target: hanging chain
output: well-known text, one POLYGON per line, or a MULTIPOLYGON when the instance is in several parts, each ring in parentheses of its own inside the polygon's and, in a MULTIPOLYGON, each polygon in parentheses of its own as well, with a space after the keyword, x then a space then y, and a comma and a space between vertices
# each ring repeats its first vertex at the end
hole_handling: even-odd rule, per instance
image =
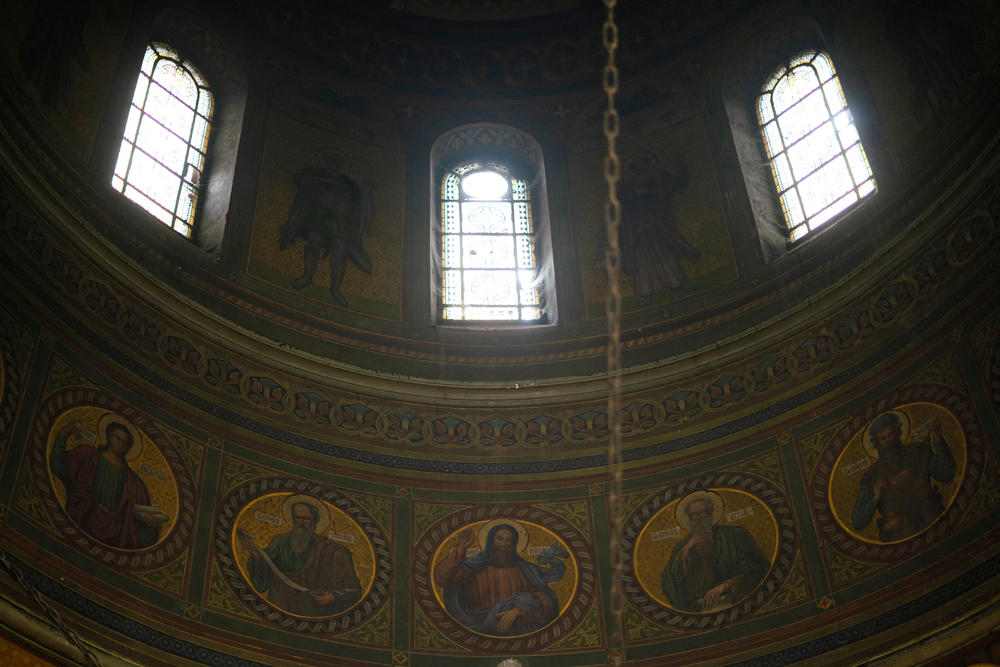
POLYGON ((27 582, 21 572, 11 561, 5 551, 0 550, 0 563, 45 613, 48 618, 56 625, 73 646, 77 648, 91 667, 102 667, 97 657, 83 642, 77 633, 67 625, 55 608, 44 599, 37 589, 27 582))
POLYGON ((609 650, 612 665, 621 665, 624 655, 624 607, 622 577, 624 565, 620 542, 623 518, 622 513, 622 482, 623 472, 620 405, 621 401, 621 347, 620 330, 621 308, 619 230, 621 207, 617 192, 617 185, 620 178, 620 162, 615 145, 619 130, 619 115, 615 108, 619 73, 615 63, 615 51, 618 45, 618 31, 614 16, 615 0, 603 0, 607 10, 607 18, 602 29, 603 43, 608 55, 607 64, 603 71, 603 87, 608 99, 608 107, 603 116, 603 128, 607 143, 607 152, 604 162, 604 175, 608 190, 605 208, 606 244, 605 263, 608 285, 605 306, 608 328, 607 360, 608 392, 607 413, 609 433, 608 464, 610 479, 608 490, 608 501, 611 523, 609 551, 611 558, 610 607, 612 621, 609 650))

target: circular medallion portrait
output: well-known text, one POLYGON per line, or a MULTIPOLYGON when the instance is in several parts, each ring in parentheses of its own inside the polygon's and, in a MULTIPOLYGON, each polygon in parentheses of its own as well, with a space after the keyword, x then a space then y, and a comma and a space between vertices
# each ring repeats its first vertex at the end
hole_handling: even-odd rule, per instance
POLYGON ((654 618, 677 627, 700 627, 722 623, 752 611, 777 589, 794 557, 795 534, 790 512, 782 494, 769 483, 760 479, 735 473, 708 477, 681 484, 654 495, 634 512, 627 523, 623 536, 627 564, 626 592, 638 608, 646 611, 654 618))
POLYGON ((545 640, 550 643, 572 628, 592 601, 593 583, 592 558, 579 532, 554 514, 535 508, 512 507, 496 512, 466 510, 439 523, 424 535, 417 546, 417 576, 429 580, 429 588, 418 588, 419 603, 444 634, 458 641, 472 637, 483 647, 531 650, 545 640))
POLYGON ((47 449, 49 482, 59 503, 83 532, 110 547, 121 549, 142 549, 154 546, 168 535, 177 519, 178 491, 171 469, 155 444, 124 415, 94 406, 70 408, 57 418, 50 432, 47 449))
POLYGON ((454 619, 469 629, 489 636, 511 636, 527 634, 541 629, 556 619, 573 599, 577 582, 577 565, 561 538, 539 525, 513 519, 496 519, 465 525, 442 542, 434 555, 433 580, 435 597, 454 619))
POLYGON ((750 494, 735 489, 716 489, 692 492, 666 505, 655 514, 639 533, 634 552, 635 574, 638 582, 651 598, 674 610, 700 613, 717 611, 734 605, 751 593, 762 583, 777 555, 778 529, 774 517, 764 503, 750 494))
POLYGON ((337 491, 310 486, 307 493, 294 480, 257 480, 241 487, 231 494, 219 519, 221 526, 217 545, 223 572, 241 598, 263 616, 290 629, 313 632, 332 632, 346 629, 369 618, 384 600, 389 579, 389 544, 381 529, 358 504, 337 491))
POLYGON ((65 390, 54 395, 43 406, 33 432, 33 471, 40 495, 59 510, 51 513, 54 524, 78 546, 95 555, 104 550, 114 550, 114 563, 121 567, 141 569, 162 563, 183 548, 191 530, 193 519, 193 484, 180 456, 157 426, 144 415, 110 396, 93 390, 65 390), (149 551, 156 551, 157 557, 150 558, 149 551))
POLYGON ((835 518, 844 530, 859 540, 879 544, 892 543, 910 539, 930 527, 945 511, 957 495, 966 465, 966 445, 963 431, 956 417, 944 407, 931 403, 918 402, 903 404, 878 414, 850 439, 835 462, 829 485, 829 504, 835 518))
POLYGON ((948 511, 954 504, 965 508, 975 492, 984 458, 974 414, 966 398, 950 389, 936 385, 916 385, 892 394, 847 422, 825 447, 812 482, 813 508, 818 524, 825 530, 835 531, 843 537, 830 545, 850 555, 868 560, 891 560, 909 556, 941 537, 962 514, 948 511))
POLYGON ((241 573, 257 593, 274 606, 292 615, 304 617, 328 617, 344 612, 359 602, 370 590, 374 581, 375 554, 372 546, 361 527, 344 511, 318 498, 306 494, 280 493, 262 496, 247 505, 235 519, 232 546, 241 573))

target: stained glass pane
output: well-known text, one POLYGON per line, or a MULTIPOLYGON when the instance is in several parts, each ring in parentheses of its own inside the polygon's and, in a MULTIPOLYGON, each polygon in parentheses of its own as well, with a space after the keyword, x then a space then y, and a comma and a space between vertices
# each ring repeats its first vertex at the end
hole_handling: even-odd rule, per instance
POLYGON ((196 201, 196 191, 193 186, 184 182, 181 186, 181 192, 177 204, 176 216, 182 221, 188 220, 192 214, 196 201))
POLYGON ((761 126, 773 120, 775 116, 771 104, 771 97, 769 93, 758 98, 758 115, 761 126))
POLYGON ((841 145, 843 149, 847 149, 860 140, 857 130, 853 123, 849 112, 845 111, 839 114, 835 119, 835 126, 837 129, 841 145))
POLYGON ((192 109, 197 105, 198 90, 194 80, 176 63, 170 60, 161 59, 157 63, 153 71, 152 79, 168 93, 192 109))
POLYGON ((868 178, 871 172, 862 148, 860 144, 857 144, 845 152, 855 182, 862 182, 868 178))
POLYGON ((208 115, 212 107, 211 94, 193 70, 180 65, 175 52, 165 45, 153 44, 147 47, 137 81, 116 164, 113 186, 162 221, 186 235, 191 234, 191 223, 197 203, 201 172, 203 168, 210 123, 208 115), (197 104, 205 114, 198 117, 193 108, 197 104))
POLYGON ((819 90, 816 90, 804 97, 800 102, 780 116, 778 120, 781 134, 784 138, 786 145, 790 145, 817 127, 830 119, 825 102, 819 90))
POLYGON ((513 233, 513 228, 511 217, 511 205, 506 202, 464 202, 461 204, 462 210, 462 232, 467 233, 513 233))
POLYGON ((171 132, 186 140, 189 136, 194 112, 182 102, 154 83, 150 88, 145 110, 148 115, 153 117, 171 132))
POLYGON ((858 200, 857 194, 852 190, 829 206, 812 217, 809 222, 810 227, 814 229, 819 227, 853 204, 858 200))
POLYGON ((200 182, 200 175, 201 169, 204 164, 204 155, 199 151, 193 147, 189 147, 184 174, 184 179, 196 185, 200 182))
POLYGON ((210 92, 206 88, 201 88, 196 108, 198 113, 205 118, 211 118, 213 111, 213 98, 210 92))
POLYGON ((819 86, 819 82, 814 72, 811 68, 803 66, 793 70, 775 86, 773 94, 776 113, 780 114, 819 86))
POLYGON ((465 234, 462 238, 463 254, 463 267, 468 268, 515 268, 515 249, 513 236, 482 236, 465 234))
POLYGON ((442 189, 442 196, 444 200, 458 200, 458 188, 459 178, 454 174, 449 174, 445 177, 442 189))
POLYGON ((444 319, 495 320, 541 319, 538 288, 535 284, 535 255, 529 192, 525 181, 508 177, 507 166, 493 163, 483 166, 479 163, 467 163, 444 175, 442 182, 442 226, 447 233, 442 235, 442 260, 445 270, 441 312, 444 319), (522 311, 518 305, 528 306, 528 310, 522 311))
POLYGON ((180 174, 183 169, 188 147, 187 143, 171 134, 163 132, 163 127, 147 116, 140 125, 136 144, 143 150, 176 174, 180 174))
POLYGON ((462 300, 461 296, 462 292, 462 272, 458 270, 446 270, 444 273, 443 290, 442 288, 444 304, 461 304, 462 300))
POLYGON ((472 173, 462 179, 462 191, 471 198, 478 199, 494 200, 502 198, 508 191, 508 184, 507 179, 495 171, 485 170, 472 173))
POLYGON ((532 238, 526 235, 516 236, 517 267, 524 269, 532 269, 536 266, 534 252, 534 244, 532 238))
POLYGON ((830 110, 834 114, 838 113, 842 110, 846 109, 846 101, 844 97, 838 81, 836 79, 826 82, 823 86, 823 93, 830 110))
POLYGON ((132 164, 128 176, 128 182, 167 209, 172 211, 176 202, 177 193, 180 182, 179 178, 146 155, 139 151, 135 151, 132 158, 132 164))
POLYGON ((131 106, 123 136, 124 137, 134 141, 138 128, 139 123, 141 116, 141 112, 136 106, 131 106))
POLYGON ((529 270, 527 271, 518 271, 520 283, 519 297, 521 305, 534 305, 539 303, 539 294, 535 283, 537 276, 534 271, 529 270))
POLYGON ((190 140, 191 145, 200 150, 204 148, 207 138, 209 127, 208 120, 201 116, 195 115, 193 119, 193 125, 191 129, 190 140))
POLYGON ((443 237, 442 265, 447 268, 461 268, 462 264, 461 245, 461 237, 456 234, 448 234, 443 237))
MULTIPOLYGON (((154 65, 158 58, 157 53, 154 49, 148 47, 144 55, 142 63, 139 71, 147 77, 151 75, 154 65)), ((144 77, 140 77, 141 81, 144 77)))
POLYGON ((797 190, 794 188, 784 194, 781 198, 783 208, 787 218, 790 222, 790 226, 794 226, 805 222, 805 217, 798 194, 797 190))
POLYGON ((154 201, 143 194, 130 185, 126 185, 124 193, 126 197, 134 202, 165 224, 170 225, 173 217, 171 212, 166 210, 154 201))
POLYGON ((817 168, 839 152, 839 145, 832 124, 829 122, 788 149, 788 156, 795 179, 801 179, 806 177, 817 168))
POLYGON ((530 234, 532 229, 529 206, 527 202, 516 202, 514 205, 514 231, 519 234, 530 234))
POLYGON ((780 192, 784 192, 788 188, 794 186, 794 180, 792 176, 791 168, 786 155, 781 153, 772 163, 774 175, 780 192))
POLYGON ((516 275, 514 271, 481 270, 477 271, 466 270, 464 274, 465 283, 464 288, 464 303, 471 305, 506 305, 517 304, 517 286, 516 275))
POLYGON ((465 319, 470 320, 518 320, 518 309, 515 307, 465 307, 465 319))
POLYGON ((145 101, 147 93, 150 83, 148 78, 140 73, 137 81, 132 100, 133 105, 141 109, 145 101))
POLYGON ((773 157, 784 150, 784 144, 783 144, 780 130, 776 122, 771 122, 763 127, 764 138, 769 155, 773 157))
POLYGON ((803 65, 813 63, 818 53, 811 51, 805 51, 794 56, 789 60, 788 66, 790 69, 800 65, 803 65))
POLYGON ((515 201, 525 201, 529 199, 526 187, 526 183, 520 179, 511 179, 512 197, 515 201))
POLYGON ((815 51, 799 53, 785 66, 773 72, 763 87, 757 105, 765 146, 772 161, 774 179, 792 238, 797 239, 836 216, 861 198, 875 191, 875 184, 855 126, 831 61, 827 55, 815 51), (771 121, 768 92, 773 87, 774 102, 780 111, 777 122, 771 121), (787 150, 787 161, 781 151, 782 147, 787 150))
POLYGON ((854 185, 849 174, 846 161, 841 157, 831 162, 799 183, 799 188, 806 211, 807 216, 811 216, 831 203, 848 190, 853 190, 854 185))
POLYGON ((791 240, 795 241, 805 237, 809 232, 809 228, 804 224, 799 226, 792 229, 790 236, 791 240))
MULTIPOLYGON (((132 154, 131 145, 126 142, 123 142, 116 164, 114 174, 121 179, 125 178, 129 163, 132 154)), ((114 185, 114 188, 120 192, 122 189, 121 184, 114 185)))
POLYGON ((815 68, 821 80, 825 81, 835 76, 835 72, 831 61, 824 53, 820 52, 815 54, 815 56, 812 60, 812 64, 815 68))

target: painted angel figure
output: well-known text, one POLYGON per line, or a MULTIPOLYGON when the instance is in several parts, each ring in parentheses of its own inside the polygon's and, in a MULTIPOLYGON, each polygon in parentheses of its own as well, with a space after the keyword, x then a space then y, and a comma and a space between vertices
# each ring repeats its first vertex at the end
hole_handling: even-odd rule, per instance
MULTIPOLYGON (((621 189, 622 210, 619 234, 622 272, 633 278, 635 293, 642 305, 648 304, 654 291, 666 288, 679 288, 688 278, 679 260, 696 262, 701 252, 680 235, 672 208, 674 195, 687 186, 687 175, 682 169, 678 174, 665 169, 653 152, 643 151, 625 160, 621 189)), ((606 244, 605 234, 602 229, 598 234, 599 263, 603 266, 603 255, 606 244)))
POLYGON ((336 151, 326 150, 321 153, 322 167, 305 167, 293 177, 297 192, 289 211, 287 222, 280 227, 279 246, 282 251, 291 243, 300 238, 304 241, 302 276, 292 281, 292 286, 299 289, 310 285, 321 258, 327 255, 330 269, 330 292, 337 304, 347 307, 347 300, 340 291, 340 285, 346 272, 348 259, 368 275, 372 270, 371 261, 365 249, 363 239, 369 234, 374 214, 373 191, 374 185, 360 185, 342 172, 344 157, 336 151))

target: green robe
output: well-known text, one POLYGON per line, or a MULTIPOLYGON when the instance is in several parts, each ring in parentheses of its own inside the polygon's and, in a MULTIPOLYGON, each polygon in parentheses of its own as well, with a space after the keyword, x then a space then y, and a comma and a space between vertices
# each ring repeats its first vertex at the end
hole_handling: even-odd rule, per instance
POLYGON ((692 540, 691 536, 676 546, 662 574, 661 583, 663 591, 672 606, 678 610, 692 612, 707 611, 700 608, 700 601, 707 591, 729 579, 731 587, 725 604, 733 604, 748 594, 762 582, 770 568, 770 562, 747 530, 737 526, 716 525, 712 527, 710 551, 702 561, 688 557, 686 564, 681 554, 686 544, 692 540))
POLYGON ((275 535, 265 551, 277 568, 295 583, 308 589, 308 592, 297 590, 289 586, 275 575, 261 557, 251 557, 247 565, 251 582, 258 591, 267 591, 269 601, 276 606, 293 614, 305 616, 326 616, 335 614, 348 608, 361 598, 361 589, 350 550, 320 535, 314 535, 306 549, 299 553, 292 551, 290 533, 275 535), (309 593, 333 592, 336 596, 334 601, 325 605, 319 604, 309 593))

